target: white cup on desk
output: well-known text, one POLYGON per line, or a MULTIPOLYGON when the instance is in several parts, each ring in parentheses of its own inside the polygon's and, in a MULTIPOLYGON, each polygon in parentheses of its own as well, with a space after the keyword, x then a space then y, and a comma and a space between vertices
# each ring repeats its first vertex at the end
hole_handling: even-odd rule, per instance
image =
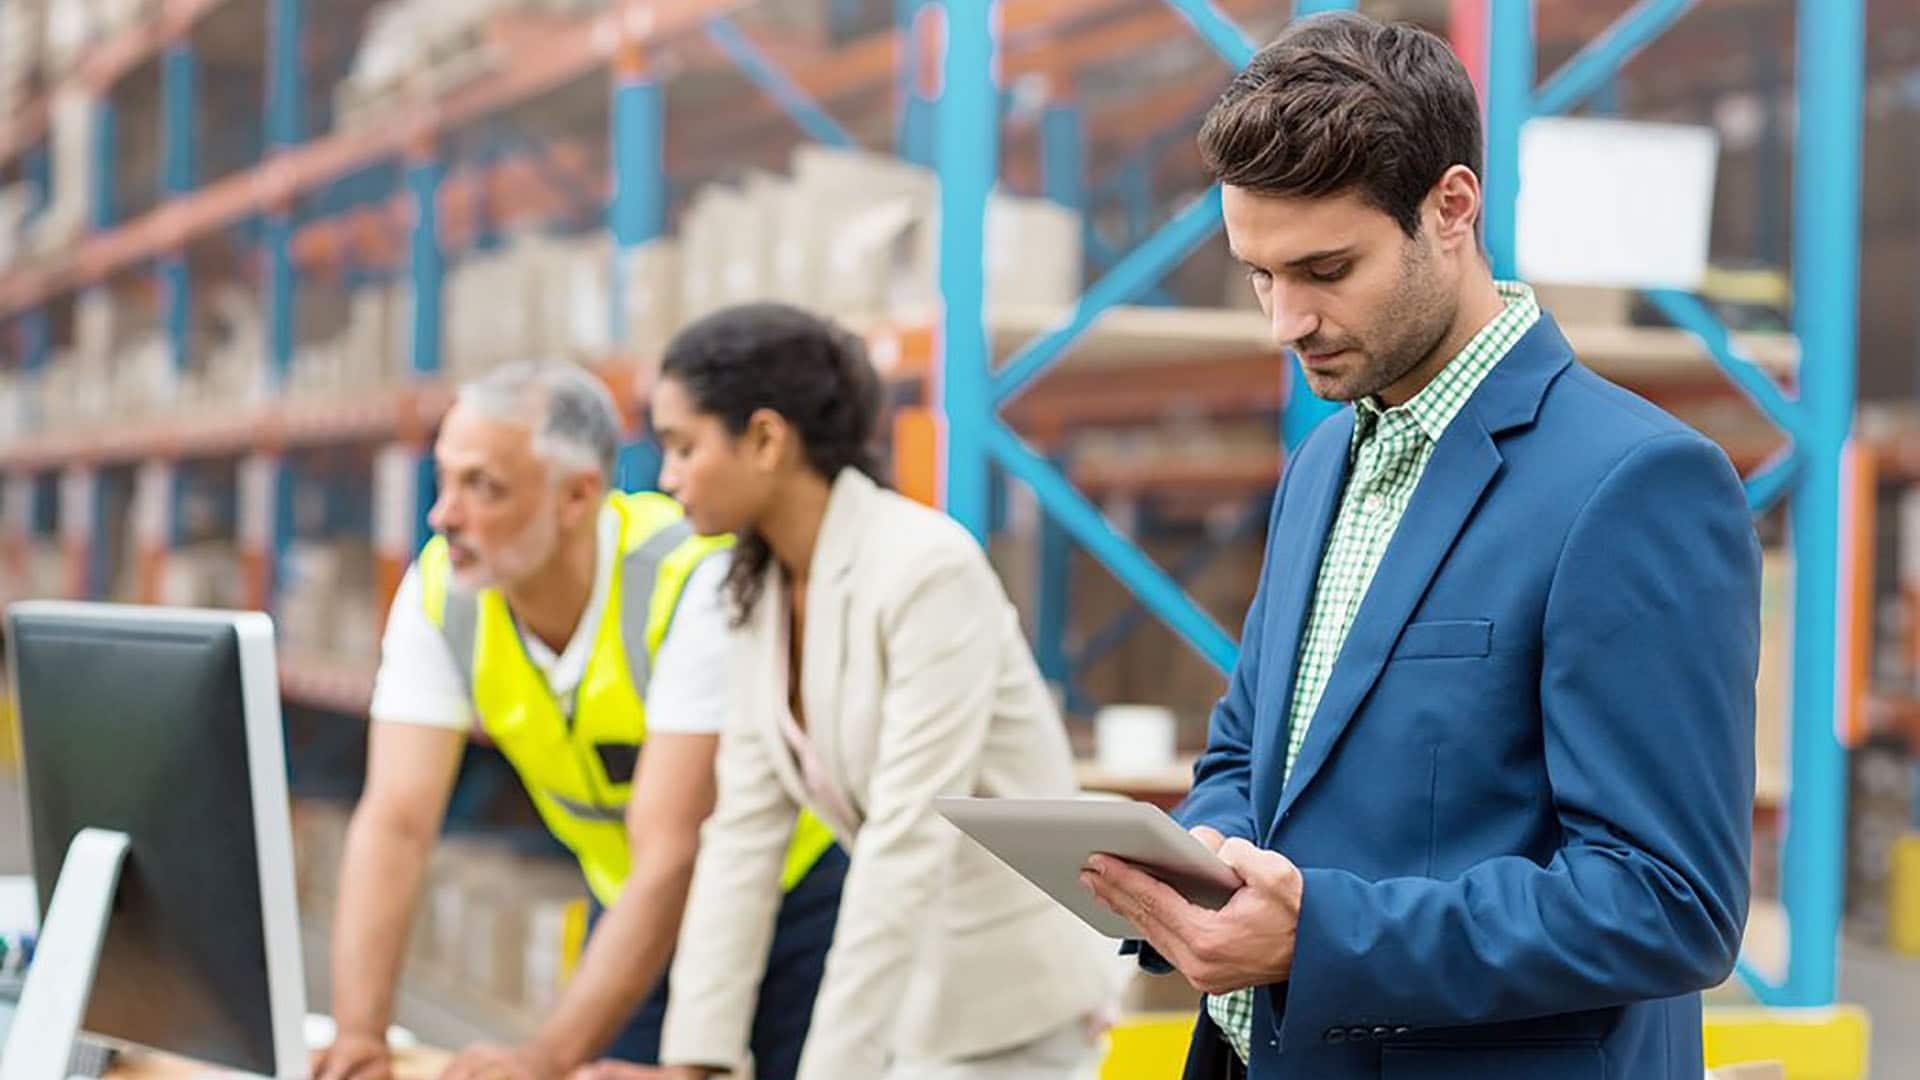
POLYGON ((1103 707, 1095 717, 1095 756, 1097 765, 1102 772, 1112 775, 1139 775, 1163 772, 1177 765, 1176 747, 1177 721, 1172 711, 1162 706, 1139 704, 1122 704, 1103 707))

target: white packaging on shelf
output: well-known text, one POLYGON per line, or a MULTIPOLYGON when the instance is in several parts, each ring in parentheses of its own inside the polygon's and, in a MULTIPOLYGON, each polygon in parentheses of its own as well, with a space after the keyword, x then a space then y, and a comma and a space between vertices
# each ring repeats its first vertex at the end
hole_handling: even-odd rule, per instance
POLYGON ((682 325, 681 274, 681 248, 673 241, 662 237, 624 253, 624 314, 627 331, 622 353, 647 367, 656 365, 667 344, 682 325))
POLYGON ((1082 219, 1078 213, 1047 200, 995 195, 988 202, 985 243, 988 306, 1072 306, 1078 302, 1083 286, 1082 219))
POLYGON ((399 373, 395 355, 394 294, 390 288, 365 287, 355 291, 350 298, 348 321, 341 340, 342 362, 349 385, 355 388, 380 385, 392 382, 399 373))

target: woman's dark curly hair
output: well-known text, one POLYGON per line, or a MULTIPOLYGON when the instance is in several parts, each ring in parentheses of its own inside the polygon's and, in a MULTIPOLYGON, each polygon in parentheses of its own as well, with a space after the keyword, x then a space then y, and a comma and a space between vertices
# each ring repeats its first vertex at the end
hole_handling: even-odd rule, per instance
MULTIPOLYGON (((831 484, 844 468, 855 468, 878 483, 886 483, 878 443, 884 404, 882 386, 860 338, 823 319, 787 305, 760 303, 727 308, 700 319, 681 331, 667 347, 660 376, 678 381, 699 411, 717 417, 734 436, 744 433, 753 414, 765 408, 779 414, 799 436, 808 465, 831 484)), ((757 605, 771 552, 763 537, 749 531, 739 535, 726 585, 736 626, 745 623, 757 605)))

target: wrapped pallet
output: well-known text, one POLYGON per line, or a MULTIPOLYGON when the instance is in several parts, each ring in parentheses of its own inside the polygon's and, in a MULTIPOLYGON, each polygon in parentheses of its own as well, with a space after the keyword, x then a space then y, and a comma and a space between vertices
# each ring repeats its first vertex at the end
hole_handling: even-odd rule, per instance
POLYGON ((624 253, 624 283, 623 302, 627 336, 621 351, 646 367, 657 363, 667 344, 683 323, 681 288, 682 277, 680 248, 674 241, 662 238, 624 253))
POLYGON ((66 90, 56 96, 52 109, 51 140, 53 191, 44 211, 34 219, 27 242, 28 250, 37 255, 49 255, 67 249, 81 236, 88 224, 92 193, 95 155, 93 146, 97 112, 92 101, 79 90, 66 90))

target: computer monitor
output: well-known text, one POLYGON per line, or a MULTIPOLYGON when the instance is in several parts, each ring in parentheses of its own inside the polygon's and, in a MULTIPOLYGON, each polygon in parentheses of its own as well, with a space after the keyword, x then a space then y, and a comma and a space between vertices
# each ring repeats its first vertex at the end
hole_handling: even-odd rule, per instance
POLYGON ((54 602, 23 602, 7 609, 7 643, 20 735, 33 866, 43 922, 37 950, 0 1065, 0 1080, 63 1080, 77 1028, 111 1045, 150 1048, 259 1076, 296 1080, 305 1076, 304 991, 273 629, 266 615, 54 602))

